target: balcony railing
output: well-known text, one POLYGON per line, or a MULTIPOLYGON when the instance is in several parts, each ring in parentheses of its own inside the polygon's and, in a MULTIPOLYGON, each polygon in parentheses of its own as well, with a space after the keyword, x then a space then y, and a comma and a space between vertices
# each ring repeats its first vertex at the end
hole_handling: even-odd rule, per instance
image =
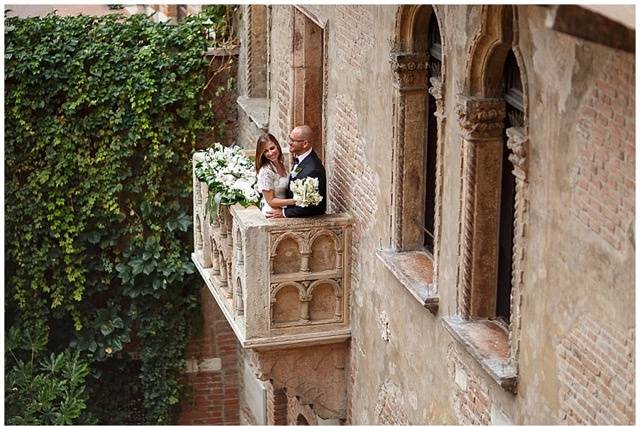
MULTIPOLYGON (((294 219, 266 219, 256 207, 221 206, 217 218, 213 220, 205 207, 208 195, 208 186, 193 176, 194 201, 194 238, 195 248, 192 258, 201 275, 243 346, 247 348, 263 348, 340 342, 350 338, 350 323, 349 314, 351 239, 352 220, 346 213, 294 219)), ((203 154, 195 153, 193 163, 203 154)))

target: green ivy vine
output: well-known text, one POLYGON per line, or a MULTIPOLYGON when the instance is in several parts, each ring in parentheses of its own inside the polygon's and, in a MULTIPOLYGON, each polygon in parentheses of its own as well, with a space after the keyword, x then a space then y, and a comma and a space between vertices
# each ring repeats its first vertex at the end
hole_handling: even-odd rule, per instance
MULTIPOLYGON (((180 375, 184 368, 184 353, 190 330, 190 322, 198 308, 197 291, 200 285, 189 257, 191 250, 191 158, 198 136, 211 127, 211 106, 202 98, 206 64, 203 54, 207 47, 202 16, 189 17, 177 25, 154 23, 142 16, 68 17, 49 15, 43 18, 8 18, 5 22, 5 173, 6 332, 8 336, 40 336, 38 350, 27 344, 7 345, 15 350, 5 354, 7 377, 24 379, 24 374, 41 375, 48 380, 68 373, 59 365, 74 366, 73 392, 88 386, 66 417, 40 417, 38 423, 90 421, 114 423, 100 407, 109 403, 110 394, 97 388, 115 382, 113 392, 124 392, 125 380, 100 380, 105 372, 131 372, 125 364, 138 362, 139 377, 129 381, 132 394, 142 389, 145 423, 174 423, 180 396, 180 375), (85 361, 88 366, 88 378, 77 372, 85 361), (85 406, 96 413, 86 413, 85 406)), ((4 394, 8 412, 15 413, 6 421, 31 422, 35 420, 18 412, 24 405, 13 404, 9 387, 4 394)))

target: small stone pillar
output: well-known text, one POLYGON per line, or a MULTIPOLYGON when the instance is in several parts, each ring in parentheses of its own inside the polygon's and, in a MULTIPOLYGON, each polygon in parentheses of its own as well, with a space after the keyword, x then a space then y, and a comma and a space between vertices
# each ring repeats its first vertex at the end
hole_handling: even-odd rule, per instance
POLYGON ((490 317, 495 314, 495 285, 497 278, 497 262, 498 250, 496 236, 499 228, 501 179, 501 169, 504 120, 506 111, 504 99, 481 98, 459 95, 456 110, 463 139, 463 176, 461 222, 462 229, 460 261, 459 304, 460 314, 465 318, 471 316, 490 317))

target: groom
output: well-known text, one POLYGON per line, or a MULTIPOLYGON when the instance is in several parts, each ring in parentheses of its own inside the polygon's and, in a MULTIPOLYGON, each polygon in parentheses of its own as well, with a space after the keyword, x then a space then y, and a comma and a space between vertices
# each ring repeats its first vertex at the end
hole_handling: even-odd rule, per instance
MULTIPOLYGON (((319 158, 312 148, 313 133, 311 128, 305 124, 294 128, 291 132, 289 138, 289 151, 294 157, 290 174, 290 183, 308 177, 318 178, 319 184, 318 190, 323 200, 316 206, 299 207, 295 205, 286 207, 283 209, 277 209, 266 216, 270 218, 279 218, 286 217, 288 218, 321 215, 326 212, 326 173, 323 165, 319 158)), ((294 198, 289 186, 287 190, 287 198, 294 198)))

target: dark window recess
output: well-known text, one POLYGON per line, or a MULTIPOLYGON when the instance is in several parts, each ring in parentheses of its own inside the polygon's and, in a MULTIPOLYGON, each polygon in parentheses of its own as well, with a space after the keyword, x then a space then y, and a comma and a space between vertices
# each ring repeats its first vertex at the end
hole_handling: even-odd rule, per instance
MULTIPOLYGON (((436 104, 435 99, 431 96, 427 96, 427 106, 426 110, 427 118, 427 126, 425 138, 425 199, 424 222, 424 247, 428 252, 433 253, 434 249, 434 233, 435 211, 436 185, 437 132, 436 104)), ((440 77, 441 69, 442 52, 439 29, 435 13, 432 13, 430 20, 429 37, 429 52, 428 77, 440 77)), ((428 86, 431 87, 430 81, 428 86)))
POLYGON ((503 137, 504 143, 503 148, 500 217, 498 272, 498 278, 496 300, 496 316, 503 318, 508 324, 510 321, 510 309, 512 269, 515 193, 516 180, 513 174, 513 165, 508 159, 510 152, 506 144, 506 129, 510 127, 522 127, 524 122, 522 87, 519 69, 513 52, 509 52, 505 62, 504 71, 504 96, 506 104, 505 133, 503 137))
POLYGON ((432 12, 429 25, 429 51, 430 57, 435 59, 439 62, 443 61, 442 60, 442 51, 441 40, 438 23, 436 17, 435 12, 432 12))

